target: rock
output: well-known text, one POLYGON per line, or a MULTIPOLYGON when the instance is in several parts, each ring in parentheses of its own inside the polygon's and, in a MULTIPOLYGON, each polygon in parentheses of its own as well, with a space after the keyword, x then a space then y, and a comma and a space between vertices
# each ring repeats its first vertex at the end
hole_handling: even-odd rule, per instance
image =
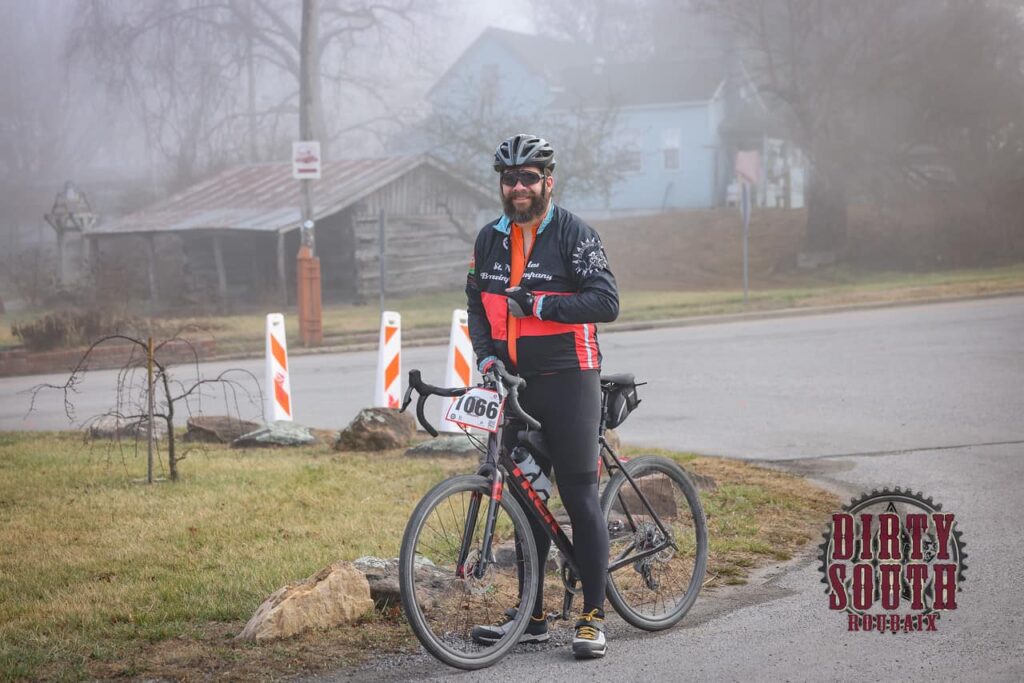
MULTIPOLYGON (((516 565, 515 541, 508 541, 494 547, 494 553, 495 561, 499 566, 506 567, 512 567, 516 565)), ((544 569, 546 573, 557 569, 559 552, 557 548, 552 545, 544 569)), ((563 527, 563 529, 569 536, 571 541, 571 528, 563 527)))
POLYGON ((415 422, 413 417, 407 413, 401 413, 397 410, 386 408, 364 408, 340 434, 335 449, 343 451, 370 451, 396 449, 408 445, 415 435, 415 422))
POLYGON ((621 441, 616 432, 612 429, 607 429, 605 433, 605 437, 613 451, 618 455, 620 455, 621 445, 621 441))
MULTIPOLYGON (((677 507, 674 495, 676 488, 671 483, 666 475, 658 473, 637 480, 638 486, 658 516, 671 517, 677 515, 677 507)), ((622 501, 614 504, 612 509, 616 512, 623 512, 622 505, 624 504, 631 514, 635 514, 644 509, 643 504, 633 487, 626 482, 619 490, 622 501)))
POLYGON ((339 431, 326 429, 310 428, 310 431, 318 444, 329 447, 333 447, 337 440, 339 435, 339 431))
MULTIPOLYGON (((147 431, 147 419, 129 421, 117 415, 103 415, 90 421, 86 428, 87 439, 107 439, 136 438, 145 440, 148 436, 147 431)), ((167 433, 167 426, 165 421, 157 418, 154 422, 154 435, 157 440, 165 440, 167 433)))
POLYGON ((371 597, 379 610, 400 603, 400 592, 398 574, 398 558, 387 560, 370 556, 363 556, 354 561, 353 565, 363 573, 368 582, 371 597))
POLYGON ((228 416, 200 416, 190 417, 187 422, 187 431, 183 438, 187 442, 230 443, 242 436, 257 430, 261 428, 260 424, 228 416))
POLYGON ((686 473, 699 491, 713 492, 717 490, 717 483, 711 476, 696 473, 689 469, 684 468, 686 473))
POLYGON ((464 434, 454 436, 444 436, 424 441, 406 450, 404 455, 411 457, 457 457, 478 460, 482 455, 475 445, 464 434))
POLYGON ((347 562, 336 562, 296 585, 288 585, 275 592, 259 607, 236 639, 259 641, 289 637, 309 629, 325 629, 352 622, 374 608, 366 578, 355 566, 347 562))
POLYGON ((290 421, 278 420, 256 430, 240 436, 232 442, 232 447, 242 448, 249 447, 288 446, 301 446, 315 443, 315 438, 309 429, 290 421))
MULTIPOLYGON (((381 608, 400 604, 401 600, 398 573, 398 558, 386 560, 370 556, 364 556, 354 561, 353 565, 363 572, 370 587, 371 595, 376 605, 381 608)), ((455 577, 453 570, 442 570, 427 558, 418 558, 416 562, 416 580, 420 604, 426 607, 434 606, 444 596, 449 594, 453 587, 460 584, 460 580, 455 577)))
MULTIPOLYGON (((638 483, 641 489, 658 515, 672 516, 677 514, 677 508, 675 494, 675 486, 670 483, 666 475, 658 473, 643 477, 638 483)), ((717 485, 712 477, 695 473, 690 470, 684 470, 694 484, 698 491, 712 491, 717 490, 717 485)), ((626 482, 619 490, 627 507, 632 512, 641 509, 642 504, 633 487, 626 482)), ((620 504, 616 503, 613 507, 613 511, 621 513, 622 509, 620 504)))

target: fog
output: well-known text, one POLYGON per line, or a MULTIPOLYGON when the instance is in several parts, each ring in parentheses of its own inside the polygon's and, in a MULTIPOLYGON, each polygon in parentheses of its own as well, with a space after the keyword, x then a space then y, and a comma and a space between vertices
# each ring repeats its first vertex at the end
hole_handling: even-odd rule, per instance
MULTIPOLYGON (((326 160, 430 152, 486 182, 488 153, 506 132, 535 127, 564 149, 558 198, 578 198, 583 213, 606 218, 680 209, 725 207, 735 202, 734 159, 744 148, 757 153, 761 176, 756 206, 806 211, 804 251, 845 258, 851 207, 868 206, 891 223, 910 223, 942 244, 921 244, 921 258, 933 265, 981 265, 1020 257, 1023 249, 1019 215, 1024 164, 1024 101, 1022 1, 749 0, 579 0, 575 3, 521 2, 319 0, 318 91, 313 126, 326 160), (720 117, 701 149, 708 150, 709 191, 698 197, 689 174, 656 190, 663 201, 641 200, 630 184, 647 183, 651 154, 691 175, 686 124, 637 123, 637 108, 663 108, 672 102, 637 99, 629 73, 655 74, 677 72, 678 79, 645 85, 649 91, 679 90, 679 106, 694 104, 690 84, 706 80, 717 86, 698 93, 720 117), (526 56, 507 50, 497 65, 507 86, 509 64, 525 59, 547 91, 505 91, 488 101, 481 82, 469 83, 453 98, 433 90, 450 70, 489 26, 517 33, 526 56), (608 92, 599 100, 589 88, 597 75, 608 92)), ((0 204, 0 240, 7 297, 27 248, 38 262, 56 237, 42 217, 68 180, 85 191, 102 223, 136 211, 236 164, 288 160, 291 142, 298 137, 299 0, 137 2, 129 0, 4 0, 0 5, 0 204)))

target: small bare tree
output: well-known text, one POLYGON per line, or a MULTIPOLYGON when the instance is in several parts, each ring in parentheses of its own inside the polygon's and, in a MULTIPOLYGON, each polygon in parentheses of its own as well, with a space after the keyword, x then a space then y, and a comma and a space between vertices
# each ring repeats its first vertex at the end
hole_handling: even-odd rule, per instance
POLYGON ((137 444, 142 426, 151 431, 154 419, 163 419, 167 430, 167 463, 169 480, 175 481, 179 479, 178 464, 187 456, 176 447, 175 418, 180 406, 191 416, 190 400, 195 399, 200 411, 205 389, 216 386, 222 390, 225 402, 239 415, 239 396, 257 405, 262 416, 263 403, 258 381, 250 372, 236 368, 228 369, 209 379, 201 377, 198 353, 190 341, 177 335, 153 345, 152 338, 144 339, 126 335, 114 334, 99 338, 91 344, 63 384, 40 384, 32 388, 29 412, 33 411, 39 393, 46 390, 62 391, 65 414, 71 422, 75 419, 74 395, 87 373, 90 356, 98 348, 106 344, 119 343, 128 345, 127 359, 118 372, 115 391, 115 406, 101 415, 93 416, 92 421, 108 416, 116 421, 118 439, 121 435, 121 425, 134 428, 137 444), (182 381, 172 376, 169 363, 159 359, 158 354, 173 345, 184 345, 189 349, 194 375, 189 381, 182 381), (241 375, 255 387, 256 397, 242 381, 234 379, 233 375, 241 375))

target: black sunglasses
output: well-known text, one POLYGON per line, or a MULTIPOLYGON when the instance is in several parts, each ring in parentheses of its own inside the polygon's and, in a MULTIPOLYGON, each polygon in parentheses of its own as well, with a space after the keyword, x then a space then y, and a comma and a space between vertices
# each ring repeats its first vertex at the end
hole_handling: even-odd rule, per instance
POLYGON ((533 171, 525 170, 511 170, 502 172, 501 177, 501 183, 508 187, 515 187, 519 181, 526 187, 534 185, 546 177, 533 171))

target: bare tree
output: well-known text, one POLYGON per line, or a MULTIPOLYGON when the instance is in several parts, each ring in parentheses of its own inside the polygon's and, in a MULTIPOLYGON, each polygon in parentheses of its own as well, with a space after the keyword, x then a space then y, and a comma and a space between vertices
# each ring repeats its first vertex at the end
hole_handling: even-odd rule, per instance
MULTIPOLYGON (((77 8, 74 38, 67 51, 69 63, 96 69, 105 90, 131 106, 149 144, 174 165, 178 184, 188 182, 212 167, 233 161, 281 158, 284 142, 295 138, 300 69, 299 4, 277 0, 170 0, 158 3, 136 3, 129 0, 90 0, 77 8), (286 133, 280 133, 282 121, 288 122, 286 133), (257 137, 270 142, 260 147, 257 137)), ((321 4, 312 128, 327 152, 334 140, 347 131, 366 123, 348 106, 340 117, 325 117, 323 82, 330 85, 333 102, 364 102, 381 106, 386 100, 376 74, 354 64, 362 50, 389 45, 398 29, 408 26, 415 14, 429 12, 433 3, 408 0, 325 0, 321 4)))
MULTIPOLYGON (((87 131, 95 122, 93 118, 95 99, 83 86, 83 79, 67 79, 59 57, 53 54, 49 41, 64 41, 68 27, 57 12, 59 5, 53 0, 42 0, 32 3, 0 3, 0 59, 4 66, 0 73, 0 203, 4 208, 0 221, 0 236, 8 230, 30 231, 41 226, 43 209, 34 205, 34 188, 50 185, 48 200, 52 201, 53 193, 79 168, 94 155, 101 142, 87 131)), ((13 239, 4 243, 4 258, 15 259, 21 245, 13 239)), ((31 235, 30 243, 37 243, 36 235, 31 235)), ((45 228, 46 237, 53 234, 45 228)))
POLYGON ((32 388, 29 412, 33 410, 39 393, 46 390, 62 391, 65 413, 71 422, 75 419, 74 394, 87 373, 90 356, 98 348, 106 344, 119 343, 128 345, 127 357, 117 376, 115 391, 115 405, 104 414, 93 418, 110 417, 115 419, 118 426, 125 425, 135 427, 136 441, 148 422, 150 413, 149 406, 153 405, 152 416, 164 421, 166 428, 168 477, 172 482, 179 479, 178 465, 187 455, 178 450, 174 431, 177 408, 182 405, 186 411, 191 411, 190 400, 202 401, 204 389, 216 386, 222 390, 225 402, 239 414, 239 395, 258 407, 261 415, 263 402, 257 379, 248 371, 236 368, 228 369, 209 379, 200 376, 198 354, 189 341, 176 335, 161 342, 154 347, 152 360, 154 371, 151 397, 147 366, 150 346, 148 340, 121 334, 102 336, 91 344, 62 385, 43 383, 32 388), (156 357, 165 349, 176 344, 187 346, 191 351, 194 376, 189 381, 182 381, 172 376, 169 364, 156 357), (241 375, 256 388, 258 402, 242 381, 234 380, 233 375, 241 375))
MULTIPOLYGON (((995 16, 1001 16, 1019 37, 1019 21, 1007 16, 1002 2, 985 0, 950 2, 864 0, 852 3, 839 0, 726 0, 696 3, 723 20, 730 30, 737 54, 753 76, 762 96, 786 119, 790 138, 807 153, 812 166, 807 198, 808 218, 804 249, 813 252, 834 252, 845 242, 848 197, 873 183, 889 184, 894 179, 923 182, 918 152, 923 144, 943 145, 942 136, 926 135, 925 119, 944 91, 965 94, 972 89, 971 78, 960 69, 936 69, 935 51, 951 57, 950 39, 955 33, 963 44, 962 23, 988 25, 966 38, 972 46, 964 52, 991 56, 993 46, 1000 43, 995 16), (959 70, 964 80, 952 79, 959 70)), ((998 87, 971 95, 979 104, 998 94, 998 87)), ((1019 76, 1019 55, 1015 67, 1019 76)))
POLYGON ((542 0, 531 2, 539 33, 587 45, 614 61, 642 60, 653 57, 654 42, 651 38, 654 25, 655 10, 666 4, 664 0, 583 0, 571 3, 546 2, 542 0))
MULTIPOLYGON (((533 102, 516 106, 481 106, 476 98, 469 96, 458 101, 449 101, 415 126, 418 138, 427 141, 427 149, 469 175, 483 186, 495 186, 496 180, 491 165, 496 145, 513 133, 525 131, 541 134, 556 147, 558 159, 554 196, 556 200, 573 197, 607 197, 628 172, 626 162, 632 152, 620 132, 618 108, 609 103, 604 106, 572 105, 570 100, 555 107, 537 107, 533 102)), ((454 90, 466 93, 475 93, 479 90, 471 77, 465 77, 454 90)), ((462 235, 470 242, 475 237, 475 233, 462 235)), ((493 87, 501 92, 500 82, 493 87)))

